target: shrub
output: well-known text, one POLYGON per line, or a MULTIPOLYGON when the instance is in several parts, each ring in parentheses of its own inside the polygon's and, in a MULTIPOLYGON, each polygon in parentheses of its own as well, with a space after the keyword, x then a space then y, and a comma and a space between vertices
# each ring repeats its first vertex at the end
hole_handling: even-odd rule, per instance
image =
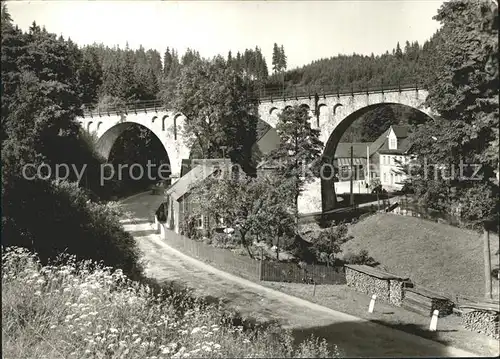
POLYGON ((2 305, 3 317, 2 353, 4 357, 20 358, 123 358, 216 357, 331 357, 340 355, 337 350, 333 353, 329 352, 326 342, 311 338, 295 346, 290 332, 275 326, 258 330, 246 330, 241 326, 232 325, 234 316, 224 311, 221 305, 208 305, 196 300, 191 300, 183 294, 169 293, 154 293, 151 287, 130 280, 121 272, 91 261, 77 262, 74 257, 63 258, 49 266, 42 266, 35 256, 20 248, 11 248, 2 252, 2 305))
POLYGON ((198 216, 190 215, 192 216, 186 216, 181 224, 180 229, 180 234, 185 236, 191 239, 196 240, 201 238, 201 234, 199 230, 197 229, 196 225, 198 218, 198 216))
POLYGON ((373 257, 369 256, 368 252, 366 249, 362 249, 357 253, 347 252, 344 256, 343 260, 345 263, 352 264, 362 265, 375 266, 379 264, 373 257))
POLYGON ((164 202, 160 204, 160 205, 156 211, 155 214, 157 217, 159 222, 164 223, 166 223, 167 219, 168 210, 167 203, 164 202))
POLYGON ((313 242, 313 251, 316 256, 316 260, 323 263, 327 263, 334 266, 336 262, 335 255, 341 252, 341 245, 350 240, 353 236, 348 235, 348 229, 346 224, 342 224, 319 231, 317 238, 313 242))
POLYGON ((213 233, 211 237, 211 245, 215 247, 227 249, 232 249, 236 248, 240 246, 237 242, 237 239, 234 234, 230 236, 228 234, 224 233, 213 233))
POLYGON ((139 251, 135 241, 131 235, 124 230, 119 221, 119 212, 114 204, 103 204, 92 202, 88 197, 85 191, 73 183, 63 182, 59 183, 44 181, 36 181, 20 180, 4 194, 4 207, 2 233, 3 244, 7 246, 22 246, 38 253, 43 263, 60 253, 64 252, 76 255, 78 259, 92 259, 96 261, 102 261, 106 265, 122 269, 129 276, 134 279, 140 278, 142 273, 142 267, 139 261, 139 251))

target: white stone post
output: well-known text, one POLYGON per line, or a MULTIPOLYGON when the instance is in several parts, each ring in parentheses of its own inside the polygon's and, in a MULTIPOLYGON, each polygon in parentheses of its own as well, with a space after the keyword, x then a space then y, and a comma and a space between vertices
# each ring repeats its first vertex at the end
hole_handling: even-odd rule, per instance
POLYGON ((439 314, 439 310, 434 310, 433 313, 430 324, 429 330, 432 331, 436 331, 437 327, 438 316, 439 314))
POLYGON ((166 233, 165 224, 160 223, 160 238, 164 240, 166 240, 166 233))
POLYGON ((160 233, 160 227, 161 225, 159 221, 158 222, 158 218, 155 214, 154 221, 154 223, 155 233, 158 234, 160 233))
POLYGON ((369 313, 373 313, 375 302, 377 295, 375 294, 373 294, 370 302, 368 311, 369 313))

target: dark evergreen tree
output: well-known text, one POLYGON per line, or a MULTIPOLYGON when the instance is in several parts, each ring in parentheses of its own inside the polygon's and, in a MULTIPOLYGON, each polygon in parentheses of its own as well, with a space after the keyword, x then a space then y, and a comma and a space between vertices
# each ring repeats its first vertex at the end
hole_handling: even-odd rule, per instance
POLYGON ((279 65, 280 71, 283 71, 287 69, 287 57, 285 53, 284 47, 282 44, 279 50, 279 65))
POLYGON ((167 48, 164 55, 163 66, 163 72, 164 76, 168 76, 171 70, 172 65, 173 61, 173 57, 171 53, 170 54, 170 49, 168 46, 167 48))
POLYGON ((274 73, 275 73, 279 72, 281 68, 280 67, 281 64, 280 59, 281 61, 280 54, 280 50, 277 44, 278 43, 274 43, 273 49, 272 60, 272 68, 274 73))

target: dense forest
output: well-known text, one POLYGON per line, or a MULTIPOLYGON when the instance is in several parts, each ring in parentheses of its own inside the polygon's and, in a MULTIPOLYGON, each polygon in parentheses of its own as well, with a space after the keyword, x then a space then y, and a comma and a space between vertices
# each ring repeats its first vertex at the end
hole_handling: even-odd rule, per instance
POLYGON ((371 87, 376 87, 382 84, 388 85, 407 84, 414 85, 418 80, 422 84, 437 39, 437 33, 422 45, 417 42, 406 41, 403 49, 398 42, 392 52, 388 51, 384 54, 375 56, 373 53, 369 56, 356 54, 335 56, 327 59, 320 59, 302 67, 284 73, 285 82, 287 87, 294 86, 310 86, 318 89, 336 88, 343 89, 371 87))
MULTIPOLYGON (((230 51, 223 57, 226 64, 238 71, 259 90, 264 88, 268 90, 298 87, 310 87, 314 90, 329 89, 345 89, 384 86, 424 84, 432 68, 430 59, 439 40, 439 32, 421 46, 418 42, 407 42, 402 47, 398 42, 392 50, 380 55, 340 55, 325 59, 320 59, 296 69, 287 70, 287 60, 283 46, 274 45, 272 63, 272 73, 269 73, 267 62, 259 46, 234 54, 230 51)), ((189 49, 181 56, 176 49, 168 47, 163 55, 155 49, 145 49, 141 46, 137 49, 110 47, 100 44, 86 45, 78 50, 75 44, 74 52, 79 51, 79 71, 87 77, 83 85, 82 102, 88 107, 129 102, 161 99, 168 102, 183 67, 189 65, 195 58, 202 58, 197 50, 189 49)))

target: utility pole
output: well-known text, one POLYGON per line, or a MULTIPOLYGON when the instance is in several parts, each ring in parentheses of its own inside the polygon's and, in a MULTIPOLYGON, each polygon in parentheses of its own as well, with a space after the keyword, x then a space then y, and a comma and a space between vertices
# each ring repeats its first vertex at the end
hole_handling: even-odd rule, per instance
POLYGON ((283 79, 282 84, 282 88, 283 98, 285 98, 285 72, 286 71, 282 70, 282 77, 283 79))
POLYGON ((350 203, 351 207, 354 207, 354 202, 353 183, 353 168, 354 170, 353 161, 353 145, 351 141, 350 154, 350 203))
POLYGON ((483 244, 484 258, 485 266, 484 264, 485 276, 485 298, 492 300, 492 289, 491 266, 490 242, 489 235, 489 230, 485 224, 483 224, 483 244))
POLYGON ((365 180, 368 186, 369 186, 371 182, 370 177, 370 158, 369 146, 367 146, 367 161, 366 176, 365 180))

